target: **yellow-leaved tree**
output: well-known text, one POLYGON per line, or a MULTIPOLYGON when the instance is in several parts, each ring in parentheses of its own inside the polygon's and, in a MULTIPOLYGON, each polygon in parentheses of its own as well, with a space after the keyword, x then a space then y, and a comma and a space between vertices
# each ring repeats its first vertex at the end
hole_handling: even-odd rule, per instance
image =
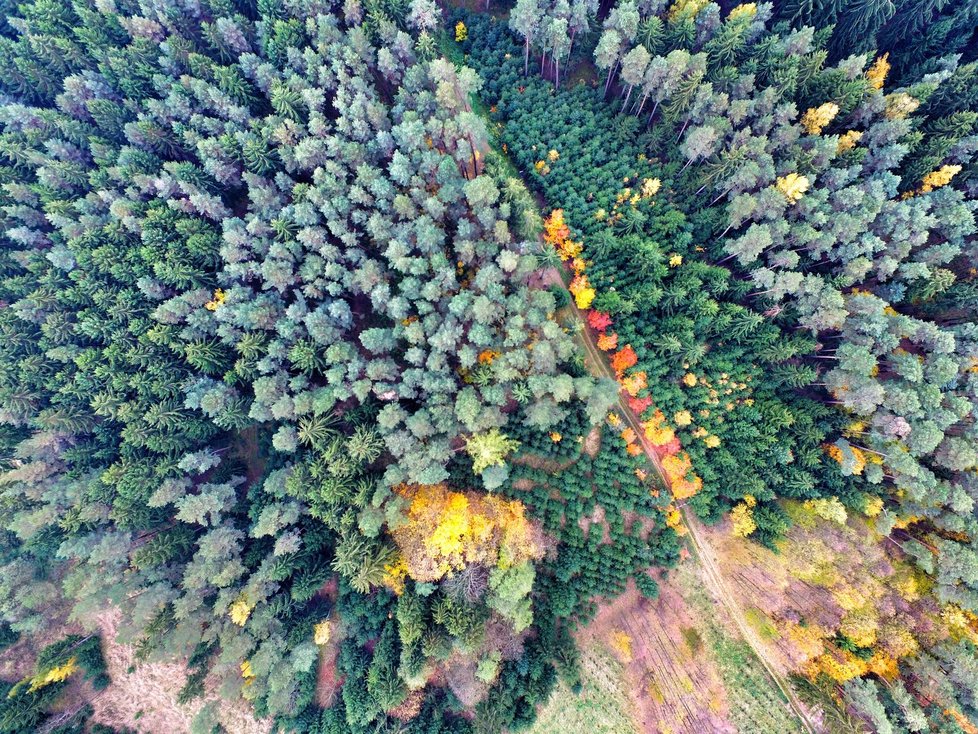
POLYGON ((809 180, 806 176, 795 173, 790 173, 785 176, 777 178, 776 187, 789 203, 793 204, 798 202, 808 190, 810 186, 809 180))
POLYGON ((827 102, 815 108, 809 108, 804 114, 801 119, 801 123, 808 133, 812 135, 817 135, 839 114, 839 108, 837 104, 831 102, 827 102))
POLYGON ((733 509, 730 514, 730 518, 732 523, 732 532, 734 536, 745 537, 753 533, 756 529, 756 523, 753 517, 753 509, 745 503, 738 503, 733 509))
POLYGON ((878 90, 882 89, 886 78, 890 70, 890 65, 888 61, 889 54, 885 53, 875 61, 871 67, 866 71, 865 76, 873 88, 878 90))
POLYGON ((406 567, 407 575, 416 581, 431 582, 439 580, 472 564, 479 564, 489 568, 508 568, 543 557, 543 534, 526 516, 522 503, 497 496, 452 491, 440 485, 401 485, 395 491, 409 503, 405 521, 391 530, 406 567))

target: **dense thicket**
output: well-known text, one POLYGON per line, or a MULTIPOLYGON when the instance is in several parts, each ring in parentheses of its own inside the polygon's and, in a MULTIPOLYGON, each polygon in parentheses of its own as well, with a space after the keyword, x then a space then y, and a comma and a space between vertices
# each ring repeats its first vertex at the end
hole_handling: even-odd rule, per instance
MULTIPOLYGON (((110 604, 123 609, 122 639, 137 644, 142 657, 186 657, 191 673, 181 699, 199 696, 209 671, 226 697, 240 692, 284 728, 362 731, 382 724, 391 711, 419 731, 467 731, 471 725, 457 713, 480 705, 484 731, 532 718, 533 705, 552 685, 555 660, 569 641, 550 607, 533 629, 533 603, 550 604, 534 568, 545 552, 560 552, 520 502, 481 495, 507 482, 516 432, 530 440, 573 416, 591 427, 615 400, 616 388, 573 369, 573 341, 554 319, 554 294, 530 285, 538 245, 520 238, 532 223, 526 193, 484 167, 489 152, 483 123, 468 106, 479 79, 443 60, 427 61, 436 9, 276 2, 38 2, 22 4, 3 27, 0 138, 3 218, 2 357, 4 563, 2 612, 14 631, 41 632, 66 594, 81 621, 110 604), (342 694, 323 720, 312 701, 320 649, 338 644, 342 694), (426 684, 441 668, 449 672, 448 686, 426 684)), ((628 573, 675 556, 671 540, 645 539, 632 551, 628 573)), ((199 727, 212 725, 214 706, 203 707, 199 727)), ((581 604, 601 587, 580 589, 581 604)))
MULTIPOLYGON (((849 46, 838 29, 771 25, 771 5, 745 4, 724 15, 713 2, 618 3, 605 19, 594 49, 594 64, 603 76, 592 85, 561 91, 535 75, 555 76, 547 62, 526 72, 524 56, 546 57, 567 44, 547 42, 565 6, 522 2, 509 18, 516 40, 498 23, 472 21, 467 42, 472 61, 487 79, 508 149, 553 207, 560 207, 579 245, 562 238, 563 253, 592 289, 593 326, 612 348, 630 347, 621 374, 652 389, 633 392, 650 440, 667 442, 677 435, 703 485, 689 503, 708 518, 734 505, 734 532, 770 540, 786 523, 774 498, 835 498, 876 518, 877 530, 899 543, 929 576, 936 599, 954 614, 978 612, 975 498, 975 384, 974 237, 972 69, 953 56, 910 59, 868 55, 872 37, 849 46)), ((950 2, 944 10, 960 19, 971 10, 950 2)), ((970 717, 968 705, 948 697, 948 705, 970 717)))
MULTIPOLYGON (((858 493, 825 459, 819 446, 841 422, 835 412, 769 378, 772 371, 794 387, 798 378, 789 361, 798 353, 812 350, 816 341, 792 329, 786 315, 765 316, 746 298, 755 288, 724 267, 704 262, 696 207, 687 207, 670 192, 648 196, 649 184, 666 176, 651 154, 651 133, 643 132, 640 119, 617 116, 615 104, 606 105, 594 91, 580 85, 553 98, 550 84, 523 76, 503 28, 479 24, 471 33, 490 42, 473 47, 473 59, 486 73, 488 94, 499 100, 498 110, 507 122, 502 139, 554 206, 563 206, 566 220, 580 232, 589 281, 597 292, 592 308, 611 316, 619 347, 630 343, 638 358, 632 372, 645 372, 647 385, 636 396, 650 399, 643 415, 649 419, 660 409, 674 426, 704 486, 691 501, 703 515, 714 518, 747 494, 762 501, 763 533, 776 535, 782 521, 776 505, 763 505, 778 496, 806 498, 839 493, 858 503, 858 493), (552 149, 561 157, 541 166, 552 149), (708 446, 709 436, 720 438, 720 445, 708 446)), ((661 130, 656 141, 668 141, 671 136, 661 130)))
MULTIPOLYGON (((765 35, 756 8, 745 6, 683 50, 680 29, 703 21, 705 10, 679 4, 668 13, 659 57, 634 40, 643 71, 641 85, 622 84, 625 103, 617 116, 581 86, 547 103, 546 126, 540 111, 554 89, 534 79, 516 82, 523 72, 504 38, 478 46, 477 64, 499 64, 491 92, 500 95, 499 114, 507 116, 507 143, 532 176, 582 233, 588 276, 598 292, 592 307, 610 313, 620 343, 629 342, 640 358, 633 368, 659 378, 652 398, 675 423, 706 488, 693 502, 710 512, 703 496, 815 496, 854 486, 830 466, 833 458, 864 492, 897 485, 904 515, 946 516, 946 508, 968 494, 971 451, 973 325, 961 308, 937 312, 936 299, 956 285, 956 293, 969 292, 973 254, 974 206, 963 189, 949 184, 971 156, 971 138, 957 138, 940 167, 902 188, 898 171, 916 131, 918 98, 930 99, 950 71, 889 94, 883 91, 886 64, 855 57, 838 67, 826 67, 810 30, 765 35), (757 379, 748 406, 725 396, 757 379), (752 417, 750 441, 725 440, 752 417), (854 420, 825 409, 822 402, 841 405, 854 420), (762 433, 782 460, 763 453, 762 433), (651 103, 651 116, 628 116, 651 103), (708 437, 718 435, 721 444, 705 450, 708 437), (795 400, 785 388, 805 388, 795 400), (629 108, 630 86, 640 90, 629 108), (766 359, 775 365, 755 372, 766 359)), ((631 52, 624 43, 606 68, 624 75, 631 52)), ((971 503, 951 523, 969 522, 971 503)), ((603 34, 616 37, 613 13, 603 34)), ((484 28, 489 37, 504 33, 498 26, 484 28)))
MULTIPOLYGON (((633 579, 646 597, 657 594, 649 569, 674 563, 681 502, 711 521, 732 510, 734 532, 774 545, 790 521, 780 500, 794 497, 825 516, 859 509, 920 568, 919 589, 960 629, 978 629, 975 267, 976 68, 969 45, 975 14, 969 2, 747 4, 726 11, 705 0, 617 2, 518 0, 505 23, 467 14, 447 39, 436 3, 314 0, 34 0, 0 7, 0 641, 47 633, 67 615, 89 624, 106 606, 122 609, 121 637, 144 657, 187 660, 183 703, 217 688, 222 696, 242 695, 282 731, 494 732, 527 724, 559 675, 576 678, 571 627, 633 579), (649 443, 661 450, 670 492, 654 483, 634 431, 612 412, 621 388, 649 443), (578 308, 619 382, 589 377, 574 345, 578 308), (531 195, 489 145, 496 138, 553 210, 543 223, 531 195), (341 681, 326 711, 313 702, 319 666, 336 662, 326 678, 341 681), (439 56, 448 46, 467 54, 483 76, 439 56), (493 136, 472 106, 479 93, 493 106, 493 136), (559 259, 574 271, 568 292, 552 283, 559 259), (599 78, 568 88, 569 69, 587 78, 592 58, 599 78)), ((975 650, 964 632, 907 656, 886 691, 860 673, 846 677, 845 700, 885 731, 954 730, 977 713, 968 681, 975 650)), ((34 676, 5 692, 2 731, 36 729, 77 669, 105 685, 97 637, 69 638, 41 651, 34 676)), ((213 701, 202 708, 194 729, 212 731, 220 715, 213 701)), ((841 635, 837 651, 873 656, 872 649, 841 635)))
POLYGON ((960 0, 868 0, 864 2, 843 2, 839 0, 789 0, 774 4, 774 19, 788 21, 795 25, 832 30, 827 47, 833 61, 855 54, 874 52, 889 55, 898 81, 905 83, 920 76, 922 72, 935 70, 940 65, 940 58, 961 53, 967 62, 975 58, 974 37, 978 12, 973 3, 960 0))

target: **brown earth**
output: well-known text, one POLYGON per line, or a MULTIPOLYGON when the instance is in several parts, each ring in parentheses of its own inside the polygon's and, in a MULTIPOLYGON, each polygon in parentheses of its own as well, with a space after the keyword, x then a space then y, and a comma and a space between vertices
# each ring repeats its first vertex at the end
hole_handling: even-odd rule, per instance
POLYGON ((695 614, 689 609, 676 585, 670 581, 661 582, 661 596, 655 601, 644 599, 629 580, 628 590, 616 599, 602 604, 594 620, 578 633, 577 640, 582 647, 601 645, 610 648, 624 665, 638 722, 644 732, 670 732, 677 734, 731 733, 736 730, 726 721, 727 701, 723 684, 710 656, 692 646, 687 632, 697 624, 695 614), (628 655, 621 648, 621 634, 627 635, 628 655))

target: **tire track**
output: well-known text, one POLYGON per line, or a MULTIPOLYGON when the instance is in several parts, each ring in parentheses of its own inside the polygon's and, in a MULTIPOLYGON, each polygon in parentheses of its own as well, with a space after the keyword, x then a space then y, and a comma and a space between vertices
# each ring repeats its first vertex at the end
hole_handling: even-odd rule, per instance
MULTIPOLYGON (((723 575, 716 562, 713 549, 697 529, 698 521, 689 517, 687 507, 680 506, 681 517, 689 538, 693 556, 699 561, 710 595, 725 608, 744 640, 761 663, 770 679, 780 691, 808 734, 816 734, 816 729, 790 683, 778 670, 770 658, 765 645, 748 623, 738 602, 728 589, 723 575)), ((615 380, 615 376, 606 357, 597 347, 583 312, 579 309, 572 297, 568 308, 576 321, 574 340, 584 349, 586 365, 593 376, 615 380)), ((619 390, 617 403, 618 413, 625 420, 635 433, 646 457, 653 466, 664 488, 670 489, 670 483, 663 469, 657 453, 646 437, 644 431, 636 417, 627 404, 624 390, 619 390)), ((544 277, 546 281, 567 288, 559 268, 551 268, 544 277)))

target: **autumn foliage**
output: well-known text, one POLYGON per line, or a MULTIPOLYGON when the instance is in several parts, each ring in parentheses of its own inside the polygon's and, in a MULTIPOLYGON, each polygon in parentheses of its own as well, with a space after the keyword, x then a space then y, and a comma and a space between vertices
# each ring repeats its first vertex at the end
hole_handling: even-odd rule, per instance
POLYGON ((653 446, 662 446, 671 442, 675 437, 674 431, 669 426, 665 424, 665 417, 661 410, 656 410, 651 418, 645 422, 644 427, 646 437, 653 446))
MULTIPOLYGON (((629 408, 640 421, 642 415, 654 402, 650 396, 640 394, 648 389, 648 377, 645 371, 627 372, 639 363, 638 355, 629 343, 619 348, 619 335, 611 329, 613 323, 609 313, 592 310, 586 316, 587 324, 598 333, 596 344, 601 351, 611 352, 610 364, 620 385, 626 394, 629 408)), ((687 454, 677 455, 679 445, 673 428, 666 424, 665 417, 661 411, 656 411, 652 418, 642 425, 646 437, 653 446, 662 447, 668 466, 665 471, 675 499, 680 500, 694 496, 702 486, 702 479, 691 472, 691 463, 687 454)), ((574 275, 568 287, 579 309, 587 311, 596 296, 585 272, 586 263, 582 256, 582 243, 572 241, 570 230, 565 221, 563 210, 554 209, 544 223, 544 240, 553 247, 563 261, 569 261, 574 275)), ((640 455, 643 451, 639 437, 632 428, 625 428, 621 434, 629 455, 640 455)), ((651 196, 658 191, 659 181, 646 181, 643 195, 651 196)), ((714 435, 705 437, 708 447, 714 447, 719 442, 714 435)), ((682 258, 676 255, 672 265, 681 264, 682 258)), ((694 376, 686 385, 696 385, 694 376)))
POLYGON ((640 417, 653 403, 653 399, 649 396, 645 396, 643 397, 629 397, 627 402, 629 407, 635 415, 640 417))
POLYGON ((626 345, 611 357, 611 367, 620 378, 626 369, 636 365, 638 361, 637 355, 631 345, 626 345))
POLYGON ((632 373, 621 380, 622 386, 631 397, 636 397, 640 391, 647 387, 647 373, 642 371, 632 373))
POLYGON ((561 259, 565 261, 574 259, 580 255, 582 247, 581 242, 575 242, 570 238, 571 232, 564 220, 563 211, 555 208, 544 221, 544 231, 543 235, 544 241, 553 246, 561 259))
MULTIPOLYGON (((619 348, 619 335, 611 329, 613 322, 608 313, 590 309, 586 316, 587 324, 597 332, 596 346, 602 351, 611 352, 610 364, 621 387, 627 395, 628 407, 640 421, 643 413, 655 403, 650 396, 640 394, 648 389, 648 378, 645 370, 625 374, 639 363, 638 355, 629 343, 619 348)), ((666 422, 662 411, 656 411, 652 418, 642 425, 646 437, 653 446, 661 447, 665 455, 664 469, 675 499, 680 500, 691 497, 702 488, 702 479, 691 471, 691 463, 687 454, 677 455, 679 444, 674 431, 666 422)), ((582 243, 571 241, 571 232, 564 219, 564 210, 554 209, 544 223, 544 240, 553 247, 563 261, 569 261, 574 275, 568 287, 579 309, 588 310, 596 295, 585 273, 586 263, 582 256, 582 243)), ((630 428, 625 428, 622 434, 626 450, 631 455, 640 455, 643 451, 639 436, 630 428)), ((659 181, 647 181, 642 196, 652 196, 658 191, 659 181)), ((715 447, 718 443, 716 436, 706 436, 707 447, 715 447)), ((671 264, 680 265, 683 259, 677 255, 671 264)), ((692 375, 686 385, 696 385, 696 378, 692 375)), ((620 418, 617 423, 610 419, 613 425, 620 425, 620 418)))
POLYGON ((509 568, 543 556, 543 533, 526 518, 522 503, 493 495, 455 492, 440 485, 401 485, 394 491, 409 503, 404 523, 391 531, 406 566, 407 574, 416 581, 433 582, 476 563, 489 568, 509 568))
POLYGON ((593 310, 588 313, 587 318, 588 325, 597 331, 604 331, 613 323, 608 313, 593 310))
POLYGON ((662 465, 669 481, 673 496, 677 501, 694 496, 702 487, 702 478, 690 472, 692 466, 690 458, 686 452, 680 452, 665 457, 662 461, 662 465))
POLYGON ((617 348, 618 336, 616 333, 607 334, 606 332, 599 335, 596 343, 598 348, 604 351, 610 351, 617 348))
POLYGON ((582 273, 575 275, 568 288, 574 296, 577 307, 583 310, 589 308, 595 297, 596 293, 590 286, 587 276, 582 273))
MULTIPOLYGON (((675 500, 682 500, 694 496, 702 487, 702 479, 691 471, 691 461, 685 452, 680 454, 680 445, 674 429, 668 424, 662 410, 656 410, 650 418, 641 424, 645 438, 663 457, 663 469, 675 500)), ((627 372, 638 364, 638 355, 629 343, 611 355, 610 363, 618 381, 627 396, 627 405, 632 412, 640 421, 645 412, 655 404, 652 396, 640 394, 648 390, 648 377, 645 371, 627 372)), ((599 332, 596 342, 599 349, 608 352, 618 347, 618 333, 608 331, 613 324, 609 314, 598 311, 590 311, 587 316, 589 326, 599 332)), ((628 453, 634 455, 642 454, 642 448, 633 429, 627 428, 621 433, 628 453)), ((681 411, 676 414, 677 425, 688 425, 693 421, 688 411, 681 411)), ((706 445, 712 448, 719 444, 717 437, 703 434, 706 445)), ((690 373, 684 383, 688 386, 696 386, 697 378, 690 373)))

